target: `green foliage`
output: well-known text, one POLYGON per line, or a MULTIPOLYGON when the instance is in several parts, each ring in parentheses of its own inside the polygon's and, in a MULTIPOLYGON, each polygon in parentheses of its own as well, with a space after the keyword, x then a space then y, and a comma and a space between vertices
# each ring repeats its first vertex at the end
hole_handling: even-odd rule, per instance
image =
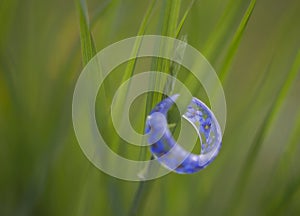
MULTIPOLYGON (((298 25, 300 5, 297 0, 288 0, 283 2, 267 0, 257 1, 227 0, 223 1, 175 0, 123 1, 117 0, 91 1, 79 0, 62 2, 57 0, 47 2, 35 0, 23 1, 3 0, 0 4, 0 169, 0 215, 199 215, 299 215, 300 183, 299 159, 300 107, 299 95, 300 51, 300 29, 298 25), (172 173, 160 179, 144 182, 127 182, 113 178, 96 169, 85 157, 76 141, 71 119, 73 90, 77 79, 82 69, 96 53, 110 44, 125 38, 144 34, 159 34, 185 40, 205 55, 217 72, 223 83, 228 106, 227 125, 220 154, 213 163, 204 170, 194 175, 179 175, 172 173)), ((96 107, 98 125, 113 150, 122 156, 137 160, 147 160, 151 157, 148 148, 133 147, 121 139, 113 128, 109 115, 112 98, 118 86, 130 77, 147 70, 157 70, 171 74, 185 83, 195 96, 209 103, 204 89, 188 71, 173 62, 158 58, 142 58, 129 61, 114 70, 106 79, 99 92, 96 107)), ((136 99, 130 113, 130 119, 134 128, 141 133, 144 129, 145 117, 154 105, 165 96, 155 93, 148 93, 136 99)), ((162 85, 172 93, 172 83, 155 76, 156 85, 162 85)), ((131 55, 136 56, 141 41, 137 41, 131 55)), ((176 56, 182 58, 184 47, 179 47, 176 56)), ((118 102, 118 109, 122 110, 122 101, 118 102)), ((177 127, 170 121, 175 133, 177 127)))

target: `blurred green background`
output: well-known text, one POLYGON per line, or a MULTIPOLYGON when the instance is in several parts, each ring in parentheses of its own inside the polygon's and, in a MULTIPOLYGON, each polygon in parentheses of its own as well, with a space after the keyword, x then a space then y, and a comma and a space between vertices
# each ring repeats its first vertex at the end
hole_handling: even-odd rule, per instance
MULTIPOLYGON (((156 180, 142 183, 119 180, 102 173, 89 162, 79 147, 72 127, 71 106, 74 86, 86 60, 80 54, 88 48, 80 46, 80 29, 85 26, 80 24, 80 10, 87 11, 96 52, 117 41, 138 34, 144 16, 152 1, 127 0, 88 0, 86 10, 84 1, 0 0, 0 185, 0 215, 179 215, 300 215, 300 102, 299 98, 300 86, 300 52, 300 2, 296 0, 258 0, 253 8, 255 2, 247 0, 196 0, 189 11, 190 1, 167 0, 154 2, 144 33, 174 36, 172 31, 164 31, 165 27, 176 26, 188 10, 187 15, 178 37, 186 36, 188 42, 206 56, 221 78, 227 101, 227 123, 220 154, 210 166, 198 173, 191 175, 180 175, 173 173, 156 180), (179 8, 178 19, 172 17, 165 21, 173 7, 179 8)), ((108 105, 121 80, 116 72, 106 82, 107 101, 108 105)), ((110 128, 104 128, 107 140, 116 140, 116 133, 110 128)), ((200 87, 193 90, 194 96, 203 97, 203 88, 192 80, 192 86, 200 87)), ((143 121, 134 126, 142 132, 143 121)), ((139 150, 134 149, 133 157, 139 155, 139 150)), ((101 112, 99 111, 99 127, 101 127, 101 112)), ((177 75, 185 81, 186 75, 177 75)), ((140 117, 131 120, 137 123, 140 117)), ((99 103, 104 101, 100 94, 99 103)), ((141 106, 143 100, 135 104, 141 106)), ((119 145, 125 142, 118 140, 119 145)))

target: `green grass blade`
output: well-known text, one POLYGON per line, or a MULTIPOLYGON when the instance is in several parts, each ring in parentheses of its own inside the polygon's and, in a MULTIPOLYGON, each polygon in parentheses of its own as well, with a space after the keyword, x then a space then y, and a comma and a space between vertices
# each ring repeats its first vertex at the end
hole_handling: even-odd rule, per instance
POLYGON ((203 49, 203 53, 207 56, 207 58, 214 62, 219 55, 221 49, 222 50, 223 50, 228 39, 228 31, 232 29, 233 29, 234 20, 236 20, 238 12, 242 9, 240 9, 242 2, 243 1, 240 1, 232 0, 228 2, 224 11, 220 17, 218 22, 215 28, 210 34, 206 43, 203 49))
MULTIPOLYGON (((126 81, 129 78, 133 76, 135 67, 136 66, 137 58, 134 58, 138 54, 139 48, 141 44, 142 40, 141 38, 137 38, 135 42, 131 55, 131 57, 133 57, 133 59, 128 62, 123 76, 122 78, 122 82, 126 81)), ((137 35, 143 35, 145 32, 154 7, 156 2, 156 0, 151 0, 150 4, 142 21, 139 28, 137 35)), ((125 123, 122 120, 124 116, 123 115, 122 108, 125 102, 125 99, 128 92, 128 89, 124 90, 126 91, 120 92, 116 100, 116 110, 121 110, 115 114, 119 115, 115 118, 120 119, 121 119, 121 124, 125 123)), ((115 137, 112 141, 113 145, 117 145, 119 143, 120 139, 119 137, 115 137)), ((118 151, 122 150, 124 153, 125 149, 122 147, 125 145, 118 145, 118 151)), ((129 85, 130 87, 130 82, 129 85)))
MULTIPOLYGON (((187 43, 187 36, 183 36, 181 39, 182 43, 179 43, 177 47, 175 48, 174 59, 175 61, 180 62, 178 63, 172 62, 171 62, 169 71, 170 71, 171 76, 175 78, 177 77, 179 71, 180 71, 181 66, 179 63, 183 61, 181 60, 183 59, 187 43)), ((164 87, 165 91, 169 93, 169 94, 173 94, 173 92, 175 84, 173 79, 167 79, 164 87)))
MULTIPOLYGON (((162 34, 162 35, 172 37, 176 37, 177 30, 178 26, 178 22, 181 4, 181 0, 166 0, 165 4, 165 10, 163 19, 162 34)), ((153 62, 153 69, 159 71, 166 72, 170 74, 170 61, 167 61, 163 59, 159 58, 153 62)), ((163 98, 162 97, 161 95, 156 94, 156 96, 151 95, 147 101, 147 107, 149 106, 151 107, 163 98)), ((155 79, 155 85, 158 86, 165 85, 166 81, 161 76, 157 76, 153 79, 155 79)), ((163 43, 162 45, 162 49, 166 49, 169 50, 173 48, 171 47, 163 47, 163 43)))
MULTIPOLYGON (((139 36, 143 35, 145 33, 146 29, 148 23, 156 1, 157 0, 152 0, 146 12, 145 16, 144 16, 137 34, 139 36)), ((133 75, 134 70, 137 60, 135 57, 134 59, 128 62, 125 72, 123 76, 123 81, 125 81, 125 80, 133 75)), ((137 40, 134 46, 131 56, 133 56, 133 57, 137 55, 141 42, 141 39, 137 39, 137 40)))
MULTIPOLYGON (((222 65, 222 69, 220 71, 219 76, 220 80, 224 82, 225 77, 226 78, 227 74, 235 53, 236 52, 240 42, 241 38, 249 20, 254 8, 256 1, 257 0, 252 0, 249 5, 247 9, 233 38, 231 42, 231 44, 227 53, 225 59, 221 65, 222 65)), ((220 40, 221 42, 221 36, 226 33, 226 29, 224 29, 224 30, 217 34, 213 40, 215 43, 219 43, 220 40)), ((212 50, 212 42, 209 42, 206 48, 206 52, 210 52, 209 55, 212 55, 215 51, 210 51, 211 50, 212 50)), ((192 83, 193 78, 192 74, 185 79, 185 83, 192 83)), ((228 18, 223 22, 225 23, 221 22, 222 26, 229 26, 230 21, 232 20, 228 18)), ((191 86, 192 92, 197 91, 195 90, 199 87, 195 86, 191 86)), ((225 12, 230 11, 230 6, 225 12)))
POLYGON ((146 181, 141 181, 139 184, 138 188, 134 197, 134 199, 130 209, 129 212, 128 216, 135 216, 140 215, 139 212, 141 212, 147 199, 147 197, 149 194, 151 187, 152 187, 154 182, 152 181, 144 182, 146 181))
MULTIPOLYGON (((90 28, 89 19, 88 8, 85 0, 78 0, 76 1, 77 5, 77 8, 79 16, 80 30, 80 35, 81 47, 83 66, 85 66, 96 54, 96 50, 93 38, 91 32, 90 28)), ((108 106, 106 101, 103 101, 102 106, 106 113, 109 109, 109 106, 108 106)), ((103 83, 103 93, 102 97, 106 98, 105 88, 105 84, 103 83)), ((101 73, 101 62, 97 62, 99 70, 101 73)))
MULTIPOLYGON (((162 35, 173 37, 175 37, 178 26, 178 20, 180 9, 181 4, 181 0, 176 0, 174 1, 170 0, 166 0, 165 3, 163 22, 162 31, 162 35)), ((170 73, 172 73, 168 70, 170 69, 170 62, 166 62, 165 60, 159 58, 159 59, 154 60, 152 63, 152 70, 157 71, 164 71, 170 73)), ((162 99, 162 96, 157 94, 149 93, 147 97, 146 105, 146 109, 145 114, 149 113, 152 108, 156 103, 162 99)), ((162 81, 160 76, 154 76, 153 79, 156 86, 160 86, 161 84, 166 82, 166 80, 162 81)))
MULTIPOLYGON (((85 66, 96 54, 96 50, 95 46, 91 32, 91 27, 90 29, 88 10, 87 5, 85 0, 77 0, 76 3, 79 16, 80 32, 81 49, 83 66, 85 66)), ((85 197, 80 199, 78 211, 79 214, 84 210, 89 202, 89 197, 85 197)), ((108 112, 109 108, 106 100, 102 100, 102 105, 100 113, 101 118, 108 112)), ((115 194, 118 194, 118 186, 113 185, 114 182, 110 181, 106 189, 108 192, 111 191, 115 194)), ((92 175, 93 176, 87 176, 85 181, 87 182, 91 181, 95 181, 96 176, 92 175)), ((91 162, 86 166, 87 173, 93 172, 91 162)), ((105 84, 103 83, 102 97, 106 99, 105 84)), ((116 215, 119 214, 120 209, 112 209, 116 215)), ((111 127, 108 120, 103 126, 106 127, 111 127)), ((101 62, 97 62, 99 70, 101 67, 101 62)), ((84 192, 85 188, 83 186, 82 191, 84 192)))
POLYGON ((166 32, 163 32, 168 36, 174 37, 175 36, 178 23, 179 14, 180 12, 181 0, 168 0, 167 3, 167 4, 170 8, 169 9, 169 14, 168 19, 166 19, 167 24, 165 30, 166 28, 166 32))
MULTIPOLYGON (((287 77, 280 90, 276 99, 272 104, 267 115, 266 116, 255 137, 252 143, 251 147, 243 165, 241 169, 241 173, 239 175, 236 187, 232 198, 229 206, 228 211, 230 211, 232 207, 238 205, 238 200, 242 197, 244 189, 246 185, 250 175, 257 156, 261 146, 265 138, 268 134, 270 130, 273 123, 277 116, 291 87, 297 75, 300 68, 300 52, 298 52, 294 63, 287 77)), ((232 212, 227 212, 229 216, 232 215, 232 212)))
POLYGON ((85 0, 78 0, 76 1, 77 5, 77 9, 79 14, 80 28, 80 33, 82 57, 83 65, 86 65, 92 58, 96 53, 95 47, 92 36, 90 31, 89 22, 88 12, 87 5, 85 0))
MULTIPOLYGON (((176 34, 178 23, 177 24, 180 10, 181 0, 167 0, 166 3, 165 13, 162 30, 162 35, 174 37, 176 36, 176 34)), ((152 182, 147 182, 141 181, 134 197, 133 202, 129 211, 129 215, 138 215, 139 209, 143 209, 143 207, 147 198, 150 186, 152 185, 152 182)), ((161 59, 156 59, 158 60, 154 60, 152 66, 154 70, 161 71, 165 71, 170 73, 170 62, 167 62, 161 59)), ((147 95, 146 108, 145 114, 149 113, 155 103, 156 104, 161 98, 160 94, 155 98, 153 92, 147 95)), ((156 76, 152 78, 155 80, 155 85, 161 85, 161 78, 156 76)), ((140 159, 144 158, 146 154, 146 150, 142 149, 140 152, 140 159)))
MULTIPOLYGON (((163 30, 164 29, 163 35, 169 36, 172 37, 176 37, 176 31, 178 24, 178 19, 180 10, 181 0, 167 0, 167 5, 166 9, 169 11, 166 11, 166 15, 164 23, 165 23, 163 30)), ((161 64, 162 71, 169 72, 170 64, 170 62, 168 61, 164 61, 162 60, 161 62, 162 66, 161 64)), ((166 48, 169 49, 169 47, 166 48)))
POLYGON ((228 74, 229 68, 240 43, 242 36, 246 28, 248 22, 254 9, 256 2, 256 0, 251 0, 251 1, 243 17, 235 34, 231 42, 228 52, 226 56, 219 75, 221 82, 222 80, 223 84, 228 74))
POLYGON ((190 13, 191 9, 195 2, 195 0, 192 0, 190 4, 184 14, 177 27, 175 34, 175 38, 178 38, 184 24, 189 13, 190 13))

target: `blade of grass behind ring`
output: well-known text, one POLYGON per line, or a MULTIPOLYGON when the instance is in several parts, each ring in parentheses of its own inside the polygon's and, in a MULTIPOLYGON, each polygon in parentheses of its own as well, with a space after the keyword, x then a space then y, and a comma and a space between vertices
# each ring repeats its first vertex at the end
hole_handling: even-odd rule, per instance
POLYGON ((222 82, 224 84, 228 75, 229 69, 229 68, 231 65, 232 61, 240 43, 242 36, 245 30, 249 20, 251 16, 255 6, 256 2, 256 0, 251 0, 251 1, 244 15, 232 40, 228 51, 224 60, 222 64, 222 68, 219 75, 220 79, 222 82))
MULTIPOLYGON (((247 10, 244 15, 236 32, 231 42, 231 45, 227 53, 224 62, 223 60, 223 65, 221 70, 219 74, 219 77, 223 85, 225 80, 229 70, 228 70, 230 66, 235 53, 236 53, 238 46, 244 31, 247 25, 248 21, 249 20, 255 5, 256 1, 257 0, 251 0, 247 10)), ((194 79, 192 74, 188 75, 184 82, 185 83, 191 83, 193 79, 194 79)), ((197 86, 191 86, 192 93, 196 91, 197 86)))
MULTIPOLYGON (((172 62, 171 61, 170 72, 172 76, 172 77, 176 78, 178 73, 180 69, 180 62, 182 61, 184 54, 186 46, 186 36, 183 36, 182 43, 179 43, 175 50, 174 56, 175 55, 174 59, 178 60, 179 64, 172 62)), ((169 79, 167 78, 164 88, 165 92, 166 92, 171 95, 173 94, 174 87, 175 83, 173 83, 173 79, 169 79)), ((140 151, 139 161, 140 160, 142 160, 146 158, 146 154, 149 152, 147 148, 148 147, 144 148, 140 151)), ((176 129, 178 124, 174 123, 175 124, 168 124, 169 128, 172 127, 172 129, 170 129, 174 132, 176 129)), ((150 110, 146 112, 145 117, 147 116, 151 109, 150 110)), ((186 106, 188 105, 189 101, 186 100, 186 106)), ((143 171, 148 168, 142 168, 143 171)), ((143 140, 143 142, 147 142, 147 140, 143 140)), ((148 108, 148 107, 149 106, 145 107, 148 108)), ((144 124, 145 126, 145 121, 144 124)))
MULTIPOLYGON (((170 0, 167 0, 166 4, 163 28, 162 31, 163 35, 170 36, 174 37, 176 30, 178 17, 179 15, 181 1, 179 0, 174 1, 170 0)), ((150 187, 152 185, 152 181, 150 182, 141 181, 139 185, 138 189, 134 197, 133 202, 131 206, 129 211, 129 215, 138 215, 139 209, 143 209, 144 204, 145 204, 150 187), (143 200, 140 199, 143 198, 143 200)), ((154 95, 152 92, 148 94, 146 104, 146 116, 155 104, 163 98, 159 96, 154 97, 154 95)), ((169 63, 167 63, 161 59, 155 59, 152 64, 152 69, 159 71, 162 71, 162 69, 169 69, 169 63)), ((144 159, 147 151, 146 148, 142 148, 140 152, 140 159, 144 159)), ((152 77, 155 82, 155 86, 161 85, 159 77, 155 76, 156 77, 152 77)), ((151 81, 150 85, 153 83, 151 81)), ((152 155, 151 158, 152 160, 152 155)))
MULTIPOLYGON (((166 4, 164 9, 165 11, 163 19, 162 34, 162 35, 171 36, 175 34, 177 25, 177 22, 179 14, 181 2, 181 0, 171 1, 173 0, 166 0, 166 4)), ((146 104, 145 119, 152 108, 154 106, 163 98, 159 95, 155 96, 153 92, 149 92, 147 96, 146 104)), ((160 58, 158 59, 154 59, 152 62, 152 66, 151 66, 153 71, 163 71, 163 68, 168 67, 163 63, 166 61, 160 58)), ((156 87, 160 85, 161 85, 160 79, 161 77, 154 75, 156 76, 151 76, 151 83, 148 85, 152 85, 154 82, 156 87)), ((142 149, 140 157, 144 157, 146 153, 146 149, 142 149)))
POLYGON ((178 25, 176 29, 175 36, 175 38, 178 38, 184 24, 189 13, 190 13, 191 9, 194 4, 196 0, 192 0, 190 4, 184 14, 178 25))
MULTIPOLYGON (((128 89, 130 88, 130 82, 129 80, 129 84, 125 91, 119 92, 122 94, 117 96, 116 103, 116 109, 121 111, 119 112, 115 113, 118 115, 115 119, 120 119, 120 124, 124 124, 123 117, 122 118, 123 115, 122 108, 125 102, 125 99, 128 93, 128 89)), ((142 21, 140 27, 138 31, 138 36, 140 36, 144 34, 152 13, 154 6, 155 5, 157 0, 151 0, 150 4, 142 21)), ((128 62, 123 76, 122 79, 122 83, 125 81, 129 78, 133 76, 137 60, 138 59, 134 58, 128 62)), ((118 137, 114 137, 112 140, 112 145, 117 147, 117 152, 126 152, 126 148, 124 148, 124 145, 118 145, 121 139, 118 137)), ((131 55, 131 57, 137 56, 142 40, 142 38, 138 38, 135 42, 131 55)), ((125 124, 124 127, 126 127, 125 124)))
MULTIPOLYGON (((96 51, 91 32, 90 31, 88 12, 88 10, 87 5, 85 0, 76 0, 76 4, 79 16, 80 28, 80 38, 81 42, 82 58, 84 67, 92 58, 93 58, 96 53, 96 51)), ((114 184, 106 178, 104 178, 104 179, 109 186, 108 188, 107 186, 108 194, 118 194, 119 189, 120 189, 118 185, 114 184), (113 191, 109 192, 111 187, 113 191)), ((102 100, 102 108, 107 111, 109 110, 108 107, 106 100, 102 100)), ((119 215, 120 213, 120 208, 112 208, 112 211, 114 211, 114 214, 119 215)), ((92 165, 91 163, 88 163, 87 172, 90 172, 92 165)), ((103 82, 103 92, 104 98, 106 98, 105 89, 105 85, 103 82)), ((98 63, 98 67, 101 68, 101 62, 96 62, 98 63)), ((119 200, 117 200, 120 205, 123 203, 119 200)), ((103 126, 105 127, 109 127, 108 123, 105 123, 108 124, 103 126)), ((84 205, 83 203, 81 206, 84 205)), ((85 180, 88 181, 88 179, 85 180)), ((102 112, 105 113, 107 112, 102 112)))
POLYGON ((278 95, 270 107, 269 111, 265 117, 263 122, 258 131, 252 143, 251 148, 248 153, 245 160, 240 172, 235 189, 233 192, 232 198, 224 215, 233 215, 231 209, 237 210, 237 208, 233 208, 233 206, 238 206, 239 201, 244 191, 245 186, 250 175, 259 150, 265 138, 269 132, 272 124, 276 118, 277 115, 283 103, 288 92, 292 85, 294 80, 297 75, 300 68, 300 52, 298 52, 293 65, 285 81, 279 91, 278 95))
MULTIPOLYGON (((167 0, 166 4, 164 20, 162 30, 162 34, 165 35, 170 36, 175 35, 176 37, 176 31, 177 33, 178 26, 177 22, 180 10, 181 0, 174 1, 172 2, 171 0, 167 0)), ((158 95, 154 97, 154 92, 149 92, 147 98, 146 103, 145 120, 150 110, 151 112, 152 107, 156 105, 163 97, 158 95)), ((170 69, 171 66, 169 64, 165 65, 166 61, 162 59, 156 59, 152 61, 152 69, 156 71, 165 71, 162 69, 168 67, 167 72, 174 76, 174 75, 170 69)), ((154 75, 156 76, 151 76, 151 82, 150 84, 151 86, 154 82, 156 87, 163 84, 166 86, 163 88, 167 88, 166 85, 171 85, 169 89, 170 90, 172 90, 172 84, 168 83, 166 79, 165 82, 161 82, 161 78, 162 77, 154 75)), ((140 159, 144 159, 146 155, 147 151, 145 148, 140 150, 140 159)), ((181 22, 182 26, 183 25, 185 18, 183 18, 181 22)))
MULTIPOLYGON (((92 35, 90 30, 89 21, 88 8, 85 0, 76 0, 76 4, 79 17, 80 29, 80 34, 81 46, 82 56, 83 66, 84 66, 96 55, 96 51, 95 46, 92 35)), ((106 102, 107 101, 103 99, 102 106, 106 113, 109 109, 107 108, 109 107, 106 102)), ((106 98, 105 88, 105 84, 103 82, 103 97, 106 98)), ((101 68, 101 62, 97 61, 97 63, 100 70, 101 68)), ((99 75, 102 76, 102 74, 99 75)), ((101 69, 100 72, 101 74, 101 69)))
POLYGON ((243 3, 243 1, 241 1, 231 0, 227 5, 219 19, 217 24, 213 31, 210 34, 207 41, 204 46, 203 51, 203 52, 211 62, 215 62, 219 55, 220 50, 223 50, 228 41, 228 31, 233 28, 234 22, 238 19, 237 15, 240 10, 243 3))
MULTIPOLYGON (((181 1, 182 0, 166 0, 165 12, 163 20, 162 33, 162 35, 172 37, 176 37, 176 31, 178 24, 178 19, 180 11, 181 1)), ((170 61, 166 61, 165 59, 160 58, 155 60, 153 65, 154 69, 155 70, 163 72, 170 73, 169 68, 170 70, 170 61)), ((156 88, 165 84, 166 80, 164 79, 159 75, 155 76, 155 84, 156 88)), ((153 106, 163 98, 161 95, 157 94, 153 96, 152 102, 152 106, 153 106)), ((168 51, 172 50, 173 47, 165 47, 164 44, 161 44, 162 49, 166 49, 168 51)))
MULTIPOLYGON (((152 0, 142 21, 138 32, 138 35, 142 35, 144 34, 154 7, 157 1, 158 0, 152 0)), ((146 183, 140 183, 139 187, 132 204, 129 211, 130 211, 131 216, 137 210, 136 206, 136 202, 141 202, 141 199, 140 194, 144 191, 144 187, 146 183)), ((137 59, 135 57, 134 59, 128 62, 124 75, 122 80, 124 81, 133 75, 136 64, 137 59)), ((136 56, 139 50, 140 45, 142 41, 140 40, 142 39, 138 39, 135 44, 133 49, 132 52, 131 56, 136 56)), ((124 101, 127 94, 128 89, 126 89, 119 99, 118 103, 117 104, 117 109, 120 109, 122 104, 124 104, 124 101)), ((121 145, 117 145, 117 151, 118 152, 123 151, 121 152, 126 152, 126 149, 121 145)), ((113 145, 116 145, 120 140, 120 138, 117 138, 112 141, 113 145)), ((130 86, 130 82, 128 87, 129 88, 130 86)))
MULTIPOLYGON (((180 63, 182 59, 183 58, 186 46, 187 40, 187 36, 183 36, 181 40, 185 43, 182 43, 178 44, 178 47, 176 47, 174 55, 175 55, 175 59, 176 57, 180 63)), ((177 26, 175 34, 176 38, 178 38, 181 29, 191 8, 195 1, 193 0, 190 4, 179 23, 177 26)), ((180 64, 178 63, 171 62, 170 67, 168 70, 171 75, 175 78, 176 78, 178 73, 180 69, 180 64)), ((153 95, 154 94, 150 93, 147 98, 147 105, 146 107, 150 109, 146 110, 146 114, 150 112, 152 106, 156 104, 156 102, 153 102, 153 95)), ((172 94, 174 87, 174 83, 172 83, 172 81, 167 79, 165 83, 164 88, 169 94, 172 94)), ((145 158, 146 151, 141 151, 141 158, 145 158)), ((173 133, 176 129, 176 125, 172 129, 173 133)), ((160 60, 156 61, 154 62, 156 63, 160 60)), ((179 13, 179 11, 176 12, 179 13)), ((155 77, 152 78, 155 79, 155 77)), ((162 99, 164 98, 163 96, 162 99)))
MULTIPOLYGON (((83 64, 84 66, 96 55, 96 51, 92 35, 90 31, 89 22, 88 10, 87 5, 85 0, 77 0, 76 3, 79 16, 80 28, 80 33, 81 47, 83 64)), ((107 113, 109 109, 109 107, 106 100, 102 100, 102 107, 104 111, 100 113, 107 113)), ((101 73, 101 62, 97 61, 97 65, 99 69, 100 76, 104 76, 101 73)), ((105 89, 105 84, 103 83, 103 88, 102 95, 105 99, 106 97, 105 89)), ((106 122, 106 127, 110 126, 106 122)))
MULTIPOLYGON (((174 61, 175 62, 171 62, 169 70, 170 75, 174 78, 177 78, 178 73, 181 67, 181 63, 184 56, 185 51, 187 43, 187 37, 186 35, 181 38, 182 43, 179 43, 175 49, 174 57, 174 60, 178 61, 178 63, 174 61)), ((164 86, 165 92, 168 92, 169 94, 173 94, 175 82, 174 81, 173 83, 174 79, 167 79, 165 84, 164 86)))
MULTIPOLYGON (((179 35, 187 17, 192 7, 195 2, 195 0, 192 0, 190 4, 184 14, 176 28, 175 37, 177 40, 179 37, 179 35)), ((181 62, 183 58, 186 46, 186 44, 178 44, 178 47, 176 47, 175 52, 175 58, 176 58, 181 62)), ((180 63, 171 62, 171 64, 169 70, 171 75, 176 78, 181 66, 180 67, 180 63)), ((165 88, 168 88, 169 95, 173 93, 174 85, 175 83, 170 82, 170 80, 167 80, 165 86, 165 88)), ((181 40, 185 43, 187 43, 187 35, 183 36, 182 35, 181 40)))
MULTIPOLYGON (((143 35, 145 32, 152 13, 154 7, 157 1, 158 0, 151 0, 150 4, 142 21, 138 31, 137 35, 143 35)), ((135 58, 134 58, 128 62, 122 79, 122 82, 126 81, 129 78, 133 75, 136 64, 137 59, 135 58)), ((120 145, 121 138, 114 136, 111 141, 112 142, 112 146, 116 146, 116 150, 117 152, 121 152, 121 151, 126 154, 126 150, 127 150, 124 145, 120 145)), ((117 110, 123 110, 122 109, 122 105, 124 104, 126 95, 127 95, 128 89, 130 86, 130 82, 129 85, 127 89, 123 92, 120 92, 123 94, 118 96, 118 98, 116 102, 117 110)), ((139 50, 141 43, 141 39, 137 39, 135 43, 132 51, 131 56, 132 57, 136 56, 139 50)), ((112 187, 114 191, 116 187, 119 187, 116 181, 114 180, 110 181, 111 189, 112 187)), ((122 111, 119 111, 120 115, 123 114, 122 111)), ((114 192, 111 194, 116 194, 120 192, 118 192, 114 193, 114 192)), ((120 215, 120 212, 116 214, 116 215, 120 215)), ((118 208, 120 210, 119 211, 124 208, 118 208)), ((120 116, 117 118, 121 119, 120 116)), ((111 125, 112 129, 113 125, 111 125)), ((114 161, 111 162, 114 163, 114 161)), ((114 165, 117 166, 117 164, 114 165)))

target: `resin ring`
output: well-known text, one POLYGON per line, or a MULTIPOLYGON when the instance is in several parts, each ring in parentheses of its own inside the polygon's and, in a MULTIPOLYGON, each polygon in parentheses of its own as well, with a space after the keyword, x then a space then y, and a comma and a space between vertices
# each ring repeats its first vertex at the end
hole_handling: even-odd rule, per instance
POLYGON ((177 94, 165 99, 156 105, 147 118, 145 132, 148 136, 148 141, 151 145, 150 150, 153 155, 164 167, 177 173, 188 174, 197 172, 209 165, 217 155, 221 147, 222 141, 222 133, 218 122, 211 110, 201 101, 197 98, 193 97, 191 102, 187 109, 186 113, 182 117, 192 124, 197 131, 201 145, 201 149, 200 156, 187 151, 175 141, 168 127, 167 117, 167 113, 179 95, 177 94), (153 140, 157 140, 154 143, 153 140))

